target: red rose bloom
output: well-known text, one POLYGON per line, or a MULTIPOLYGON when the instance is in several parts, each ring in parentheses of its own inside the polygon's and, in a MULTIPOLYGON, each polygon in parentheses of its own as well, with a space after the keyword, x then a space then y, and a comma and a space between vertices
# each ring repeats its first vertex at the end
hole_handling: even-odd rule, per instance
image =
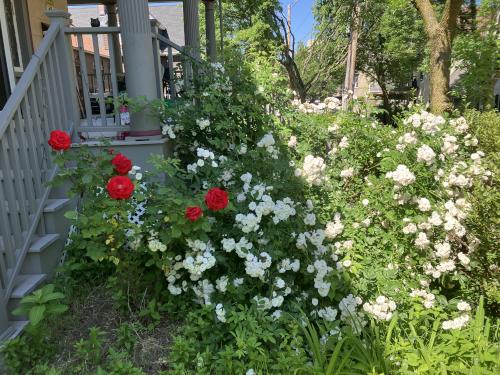
POLYGON ((112 199, 120 200, 124 200, 129 199, 134 191, 135 187, 133 183, 128 176, 115 176, 110 179, 107 185, 107 190, 109 194, 112 199))
POLYGON ((185 216, 189 221, 194 222, 198 220, 203 214, 203 212, 201 208, 197 206, 193 206, 191 207, 187 207, 186 209, 185 216))
POLYGON ((50 138, 48 142, 49 145, 56 151, 66 150, 70 148, 71 144, 71 139, 69 134, 63 131, 59 130, 55 130, 50 133, 50 138))
POLYGON ((216 211, 224 209, 228 204, 228 193, 220 188, 211 188, 205 196, 205 202, 207 206, 210 210, 216 211))
POLYGON ((126 175, 132 168, 132 164, 131 160, 127 158, 127 157, 120 153, 118 153, 112 160, 111 164, 112 163, 116 172, 121 175, 126 175))

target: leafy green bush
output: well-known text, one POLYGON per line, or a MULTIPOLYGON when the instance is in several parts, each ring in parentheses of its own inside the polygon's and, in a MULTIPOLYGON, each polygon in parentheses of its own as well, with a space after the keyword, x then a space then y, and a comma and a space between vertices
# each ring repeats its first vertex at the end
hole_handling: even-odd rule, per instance
POLYGON ((215 320, 209 307, 198 309, 188 314, 185 325, 181 329, 180 333, 175 339, 170 355, 172 370, 166 374, 195 374, 199 375, 208 374, 290 374, 299 367, 305 367, 308 358, 303 348, 303 343, 299 325, 294 319, 289 319, 285 322, 276 321, 268 315, 254 307, 247 307, 240 305, 229 313, 225 324, 214 330, 215 320))
MULTIPOLYGON (((30 373, 30 370, 46 357, 52 355, 55 349, 55 345, 52 341, 50 336, 51 330, 50 320, 63 313, 69 308, 61 301, 66 297, 61 293, 55 290, 55 284, 48 284, 30 294, 22 299, 18 308, 13 311, 13 315, 23 316, 27 316, 29 320, 25 334, 7 342, 1 347, 1 353, 4 359, 5 366, 9 373, 16 374, 30 373)), ((35 368, 33 374, 37 373, 35 368)))

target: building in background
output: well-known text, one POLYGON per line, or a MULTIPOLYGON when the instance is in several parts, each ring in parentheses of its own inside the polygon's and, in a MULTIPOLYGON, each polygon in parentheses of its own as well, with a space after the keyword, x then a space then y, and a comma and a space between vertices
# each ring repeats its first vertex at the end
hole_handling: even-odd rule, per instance
POLYGON ((49 25, 49 20, 44 12, 49 9, 56 9, 67 10, 67 0, 0 0, 0 110, 3 106, 28 64, 32 56, 34 51, 38 48, 49 25))

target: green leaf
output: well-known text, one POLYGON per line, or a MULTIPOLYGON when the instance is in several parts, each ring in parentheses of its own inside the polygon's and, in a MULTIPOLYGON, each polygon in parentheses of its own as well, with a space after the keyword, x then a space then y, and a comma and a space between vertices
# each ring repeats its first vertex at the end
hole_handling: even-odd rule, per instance
POLYGON ((68 211, 63 215, 67 218, 71 220, 76 220, 78 215, 77 211, 68 211))
POLYGON ((47 311, 47 313, 52 314, 58 315, 63 313, 67 311, 69 306, 61 304, 56 304, 58 305, 52 305, 48 306, 47 311))
POLYGON ((34 326, 38 325, 43 318, 45 313, 46 307, 45 305, 37 305, 30 309, 29 313, 29 317, 30 323, 34 326))
POLYGON ((58 299, 62 299, 66 296, 62 293, 58 292, 54 292, 46 295, 42 297, 41 302, 44 303, 58 299))

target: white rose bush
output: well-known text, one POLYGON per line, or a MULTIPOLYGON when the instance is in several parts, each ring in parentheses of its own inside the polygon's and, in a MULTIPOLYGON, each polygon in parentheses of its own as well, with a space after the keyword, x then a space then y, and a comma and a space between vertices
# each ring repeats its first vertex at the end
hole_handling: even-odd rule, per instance
MULTIPOLYGON (((98 263, 112 264, 114 285, 124 295, 148 296, 161 311, 188 316, 172 347, 172 374, 259 373, 290 374, 301 368, 306 374, 323 373, 316 360, 310 365, 313 341, 320 345, 317 354, 330 356, 335 345, 347 356, 346 362, 370 372, 375 368, 381 373, 416 372, 422 361, 413 357, 412 348, 403 338, 408 334, 426 336, 428 329, 455 343, 465 343, 479 318, 473 313, 484 310, 480 292, 468 290, 475 269, 492 260, 479 256, 483 235, 470 223, 476 212, 476 188, 493 183, 495 176, 487 155, 464 117, 438 117, 420 108, 402 115, 395 127, 383 125, 370 116, 343 112, 314 114, 293 112, 290 108, 274 108, 274 113, 266 113, 266 88, 258 88, 241 74, 228 74, 220 64, 212 64, 183 98, 171 103, 153 103, 152 109, 163 123, 164 135, 174 141, 172 158, 153 157, 154 171, 131 169, 136 189, 129 201, 119 202, 122 212, 111 217, 94 216, 108 224, 93 223, 99 234, 89 238, 83 221, 73 240, 86 234, 85 246, 74 246, 98 263), (379 362, 361 361, 348 355, 358 345, 380 351, 379 362), (371 339, 380 333, 387 334, 386 348, 371 339)), ((437 350, 433 361, 454 361, 467 349, 463 344, 455 344, 449 358, 437 350)), ((492 362, 488 345, 486 363, 492 362)), ((135 303, 133 298, 126 301, 128 308, 135 303)))

